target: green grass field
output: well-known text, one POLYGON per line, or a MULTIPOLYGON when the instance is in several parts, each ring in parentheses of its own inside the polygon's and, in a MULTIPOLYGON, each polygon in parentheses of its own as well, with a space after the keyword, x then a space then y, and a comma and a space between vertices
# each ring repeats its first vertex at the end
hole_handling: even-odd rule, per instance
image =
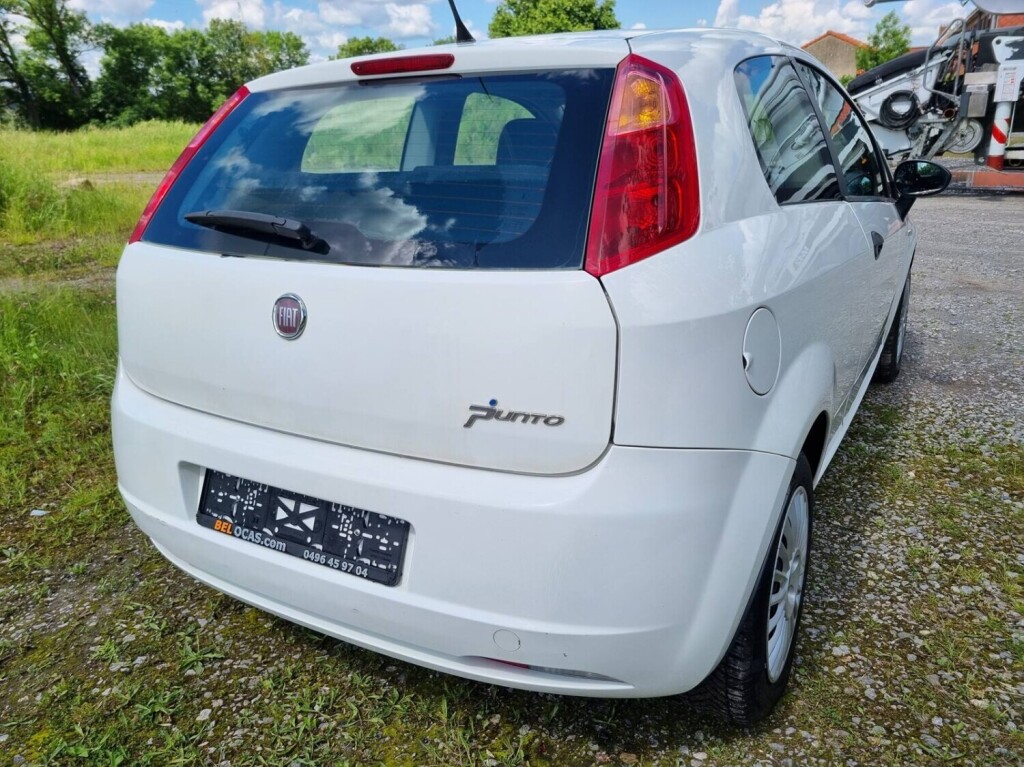
POLYGON ((91 172, 138 172, 166 170, 198 129, 198 125, 182 123, 148 122, 125 128, 87 128, 71 134, 0 129, 0 158, 6 162, 19 159, 38 173, 88 177, 91 172))
POLYGON ((198 127, 179 123, 145 123, 128 129, 89 129, 71 135, 7 130, 0 130, 0 279, 27 277, 67 279, 94 269, 112 267, 160 176, 167 169, 198 127))
POLYGON ((187 140, 193 127, 145 125, 136 129, 57 136, 0 135, 0 192, 5 195, 0 239, 0 764, 108 767, 143 765, 428 766, 752 765, 813 764, 1021 764, 1024 737, 1010 726, 1024 673, 1024 589, 1018 576, 1024 485, 1024 452, 1019 445, 943 447, 931 443, 899 411, 870 394, 820 491, 810 602, 790 692, 768 722, 748 732, 721 726, 678 698, 628 701, 594 700, 519 692, 444 676, 318 635, 225 597, 185 576, 162 558, 130 520, 117 491, 110 441, 109 400, 117 364, 112 266, 150 191, 145 183, 97 181, 92 189, 61 189, 62 179, 109 173, 162 172, 187 140), (906 577, 934 585, 913 604, 913 641, 893 644, 884 621, 888 581, 862 567, 865 548, 897 517, 925 507, 934 511, 905 553, 906 577), (1005 608, 967 619, 949 608, 953 588, 966 582, 997 590, 1005 608), (999 488, 1006 500, 987 492, 950 494, 950 482, 971 477, 978 488, 999 488), (949 540, 967 542, 956 565, 933 566, 949 540), (879 699, 865 697, 856 664, 868 669, 879 699), (820 601, 817 583, 842 596, 841 605, 820 601), (846 659, 834 650, 861 637, 846 659))

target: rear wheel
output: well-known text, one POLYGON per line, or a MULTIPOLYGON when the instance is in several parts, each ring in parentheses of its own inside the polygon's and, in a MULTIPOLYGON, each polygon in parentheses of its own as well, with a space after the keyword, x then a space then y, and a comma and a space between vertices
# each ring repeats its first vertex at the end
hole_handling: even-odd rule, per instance
POLYGON ((792 667, 806 581, 813 510, 812 472, 807 458, 801 453, 792 477, 783 513, 753 597, 725 656, 718 666, 693 693, 694 700, 721 718, 738 725, 749 726, 764 718, 770 712, 785 690, 792 667))
POLYGON ((911 278, 908 274, 896 315, 887 337, 874 374, 873 381, 881 383, 891 383, 896 379, 900 371, 905 344, 911 289, 911 278))

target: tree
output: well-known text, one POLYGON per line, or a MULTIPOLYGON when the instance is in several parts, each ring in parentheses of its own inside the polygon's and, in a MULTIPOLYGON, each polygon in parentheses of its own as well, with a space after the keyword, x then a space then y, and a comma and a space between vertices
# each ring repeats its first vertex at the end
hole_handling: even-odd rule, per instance
POLYGON ((84 11, 76 11, 68 8, 64 0, 20 0, 20 12, 32 23, 26 38, 30 48, 57 64, 75 99, 84 99, 91 86, 86 70, 80 61, 80 56, 91 43, 90 26, 84 11))
POLYGON ((901 23, 898 15, 894 12, 888 12, 879 22, 868 38, 868 47, 857 50, 856 61, 858 70, 867 71, 906 53, 910 48, 911 29, 908 25, 901 23))
POLYGON ((152 86, 164 118, 198 122, 204 121, 234 92, 244 83, 275 71, 308 63, 309 54, 304 42, 294 33, 251 31, 240 21, 213 19, 205 32, 191 29, 178 30, 168 37, 152 86))
POLYGON ((164 117, 159 91, 159 64, 167 54, 170 38, 167 32, 161 28, 145 24, 135 24, 122 28, 104 24, 95 28, 96 37, 105 52, 100 62, 100 72, 93 90, 93 115, 100 121, 127 125, 143 120, 164 117))
POLYGON ((12 17, 12 3, 7 0, 0 0, 0 107, 10 107, 33 127, 39 127, 39 116, 33 92, 23 67, 21 52, 15 42, 16 38, 21 34, 21 29, 12 17))
POLYGON ((92 119, 106 123, 128 124, 147 119, 169 119, 202 122, 243 83, 279 70, 309 63, 309 53, 303 40, 292 32, 252 31, 241 21, 214 19, 206 30, 184 29, 169 33, 155 26, 140 24, 119 28, 105 23, 92 28, 83 13, 67 7, 74 0, 0 0, 0 111, 11 111, 34 128, 65 129, 78 127, 92 119), (103 49, 98 79, 92 83, 81 61, 83 53, 97 43, 103 49))
POLYGON ((488 29, 490 37, 494 38, 547 33, 620 28, 620 23, 614 13, 614 0, 558 0, 502 0, 496 10, 488 29))
POLYGON ((216 54, 212 70, 208 73, 211 88, 219 95, 218 104, 227 98, 246 82, 282 69, 308 63, 309 55, 303 40, 293 33, 252 31, 242 22, 234 20, 212 19, 209 24, 206 33, 207 42, 216 54))
POLYGON ((214 71, 218 54, 211 46, 206 34, 197 29, 181 29, 170 35, 166 51, 159 65, 156 78, 163 117, 191 122, 205 122, 225 97, 210 78, 210 73, 214 71))
POLYGON ((367 37, 354 37, 338 47, 337 54, 330 59, 340 59, 401 50, 402 46, 394 43, 391 39, 381 37, 373 38, 367 37))
POLYGON ((0 0, 0 83, 3 87, 4 101, 32 126, 59 129, 75 128, 86 122, 89 116, 91 83, 80 59, 81 55, 91 44, 91 29, 84 13, 68 8, 66 0, 0 0))
POLYGON ((432 45, 436 46, 456 43, 458 41, 454 35, 450 35, 448 36, 436 39, 433 41, 432 45))
POLYGON ((256 76, 255 63, 251 55, 252 43, 248 27, 242 21, 215 18, 210 21, 205 33, 207 44, 214 52, 212 68, 207 74, 212 89, 225 100, 242 85, 256 76))
POLYGON ((292 32, 265 31, 252 33, 254 44, 255 69, 260 76, 271 73, 304 65, 309 63, 309 52, 305 43, 298 35, 292 32))

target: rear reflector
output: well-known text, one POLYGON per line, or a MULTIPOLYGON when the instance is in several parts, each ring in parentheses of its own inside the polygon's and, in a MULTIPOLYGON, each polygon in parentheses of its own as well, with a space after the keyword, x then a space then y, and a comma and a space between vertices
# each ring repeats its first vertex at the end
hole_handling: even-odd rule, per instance
POLYGON ((141 239, 150 221, 170 189, 180 174, 210 136, 228 116, 249 94, 249 90, 243 85, 214 113, 185 148, 166 174, 150 199, 129 239, 129 245, 141 239))
POLYGON ((406 56, 358 61, 351 64, 351 68, 354 73, 361 76, 397 74, 446 69, 452 66, 454 62, 454 55, 449 53, 443 54, 433 54, 406 56))
POLYGON ((486 657, 482 659, 488 661, 505 666, 535 672, 560 676, 608 682, 612 682, 622 684, 622 681, 607 676, 591 672, 557 668, 532 665, 486 657))
POLYGON ((586 271, 598 277, 643 259, 689 238, 696 232, 699 222, 699 188, 692 125, 687 102, 681 83, 671 70, 632 53, 618 67, 599 164, 587 246, 586 271))
POLYGON ((527 664, 520 663, 492 658, 486 658, 484 659, 507 666, 523 669, 530 669, 531 667, 527 664))

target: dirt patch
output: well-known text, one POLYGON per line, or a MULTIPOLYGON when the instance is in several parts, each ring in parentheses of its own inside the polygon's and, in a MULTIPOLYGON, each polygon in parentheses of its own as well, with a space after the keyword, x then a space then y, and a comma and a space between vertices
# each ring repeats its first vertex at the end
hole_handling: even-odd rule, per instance
POLYGON ((164 177, 165 172, 95 172, 84 175, 67 176, 58 183, 62 186, 67 186, 71 188, 87 189, 93 186, 116 184, 155 188, 164 177))
POLYGON ((92 290, 108 290, 114 287, 116 273, 115 269, 108 267, 97 267, 84 270, 78 269, 69 274, 62 275, 56 274, 48 274, 41 277, 12 277, 0 278, 0 294, 7 294, 30 293, 57 288, 92 290))

